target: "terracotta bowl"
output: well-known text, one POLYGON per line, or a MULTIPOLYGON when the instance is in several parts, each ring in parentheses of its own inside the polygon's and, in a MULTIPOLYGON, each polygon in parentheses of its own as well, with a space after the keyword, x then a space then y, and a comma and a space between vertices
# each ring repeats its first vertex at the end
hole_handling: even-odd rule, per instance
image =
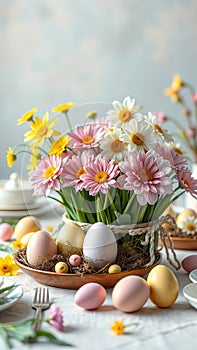
POLYGON ((59 288, 72 289, 78 289, 83 285, 90 282, 95 282, 100 284, 106 288, 110 288, 114 287, 117 282, 124 277, 129 275, 133 275, 144 276, 149 273, 152 268, 157 265, 161 262, 161 255, 159 255, 156 262, 152 265, 148 267, 141 268, 114 274, 102 273, 104 274, 86 274, 82 275, 65 273, 59 274, 52 272, 38 270, 28 267, 17 261, 16 256, 15 257, 15 262, 19 267, 22 271, 34 279, 38 282, 42 284, 59 288))

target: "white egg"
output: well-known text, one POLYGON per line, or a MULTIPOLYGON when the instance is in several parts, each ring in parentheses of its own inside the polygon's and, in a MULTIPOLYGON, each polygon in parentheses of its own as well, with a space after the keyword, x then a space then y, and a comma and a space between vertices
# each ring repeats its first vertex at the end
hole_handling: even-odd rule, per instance
POLYGON ((92 263, 97 268, 101 268, 107 264, 115 261, 117 254, 117 243, 114 235, 112 231, 108 226, 101 222, 96 222, 98 223, 93 224, 86 234, 83 244, 83 253, 84 257, 92 263))

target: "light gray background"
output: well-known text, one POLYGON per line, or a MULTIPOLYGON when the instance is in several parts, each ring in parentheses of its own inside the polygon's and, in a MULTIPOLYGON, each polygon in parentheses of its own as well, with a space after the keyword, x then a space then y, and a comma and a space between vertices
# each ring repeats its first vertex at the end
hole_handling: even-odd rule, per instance
MULTIPOLYGON (((101 113, 115 99, 121 100, 128 95, 136 98, 136 102, 144 106, 144 112, 161 110, 179 117, 179 109, 170 103, 168 98, 163 95, 163 90, 171 84, 172 75, 177 72, 186 80, 192 82, 196 87, 197 83, 196 63, 197 59, 196 32, 197 26, 197 0, 91 0, 0 0, 0 116, 1 120, 0 135, 0 179, 6 179, 12 171, 20 171, 22 166, 18 163, 11 169, 7 168, 5 156, 8 147, 22 141, 26 126, 17 127, 16 122, 26 111, 34 107, 39 108, 39 116, 42 117, 44 112, 57 105, 72 100, 78 105, 90 103, 85 109, 93 109, 96 101, 100 103, 101 113)), ((83 119, 84 109, 78 107, 72 111, 73 124, 78 123, 83 119)))

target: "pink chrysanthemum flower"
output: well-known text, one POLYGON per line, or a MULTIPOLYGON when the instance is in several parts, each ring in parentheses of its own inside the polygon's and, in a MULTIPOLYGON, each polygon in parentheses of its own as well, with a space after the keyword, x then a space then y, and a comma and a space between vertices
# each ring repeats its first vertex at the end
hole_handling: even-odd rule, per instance
POLYGON ((103 139, 105 132, 105 128, 99 124, 95 123, 88 123, 90 124, 86 124, 83 126, 77 126, 76 128, 76 132, 68 132, 69 136, 73 139, 70 141, 70 146, 74 148, 78 148, 87 149, 98 146, 99 141, 103 139))
MULTIPOLYGON (((35 170, 31 173, 30 178, 30 180, 34 189, 34 195, 41 195, 48 196, 51 190, 60 191, 61 186, 60 181, 60 176, 63 176, 65 170, 64 169, 64 160, 60 157, 53 155, 49 155, 51 156, 46 156, 41 159, 41 160, 37 162, 35 170)), ((62 185, 64 185, 63 182, 62 185)))
POLYGON ((75 190, 78 191, 82 190, 84 186, 84 183, 81 178, 81 175, 86 174, 86 172, 84 166, 88 164, 90 160, 91 160, 95 159, 93 155, 89 155, 88 152, 84 151, 83 153, 76 155, 72 155, 74 156, 70 159, 69 159, 66 165, 66 172, 64 176, 65 187, 71 186, 75 186, 75 190))
POLYGON ((177 175, 180 185, 186 192, 190 193, 193 197, 197 199, 197 180, 193 178, 191 171, 188 169, 182 169, 178 171, 177 170, 177 175))
MULTIPOLYGON (((155 152, 150 150, 146 153, 142 150, 139 152, 134 152, 130 153, 127 160, 120 163, 119 165, 121 170, 126 174, 123 176, 125 181, 124 188, 127 190, 133 190, 137 197, 138 203, 143 206, 147 204, 153 205, 157 200, 159 195, 168 194, 172 192, 172 181, 168 174, 170 173, 171 169, 170 163, 166 160, 161 157, 155 152)), ((120 181, 121 183, 121 176, 120 181)))
POLYGON ((168 160, 170 163, 173 169, 173 170, 177 171, 186 167, 187 165, 187 161, 182 155, 177 153, 172 149, 171 149, 166 146, 162 146, 158 144, 155 147, 156 152, 166 160, 168 160))
POLYGON ((105 194, 107 193, 110 187, 118 187, 118 182, 117 184, 116 177, 117 177, 119 173, 119 169, 118 165, 115 165, 113 161, 109 161, 106 157, 102 158, 99 157, 96 159, 87 166, 85 166, 85 168, 86 174, 82 175, 81 177, 84 182, 84 188, 89 191, 90 196, 94 196, 100 191, 105 194))

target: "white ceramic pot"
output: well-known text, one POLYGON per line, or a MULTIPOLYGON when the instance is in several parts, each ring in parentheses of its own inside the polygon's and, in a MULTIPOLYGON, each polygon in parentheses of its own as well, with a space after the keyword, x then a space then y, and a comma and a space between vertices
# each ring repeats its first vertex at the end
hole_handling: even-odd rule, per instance
MULTIPOLYGON (((190 208, 195 210, 197 213, 197 200, 188 193, 186 193, 185 198, 185 206, 186 208, 190 208)), ((197 163, 193 163, 192 166, 192 173, 194 178, 197 179, 197 163)))

